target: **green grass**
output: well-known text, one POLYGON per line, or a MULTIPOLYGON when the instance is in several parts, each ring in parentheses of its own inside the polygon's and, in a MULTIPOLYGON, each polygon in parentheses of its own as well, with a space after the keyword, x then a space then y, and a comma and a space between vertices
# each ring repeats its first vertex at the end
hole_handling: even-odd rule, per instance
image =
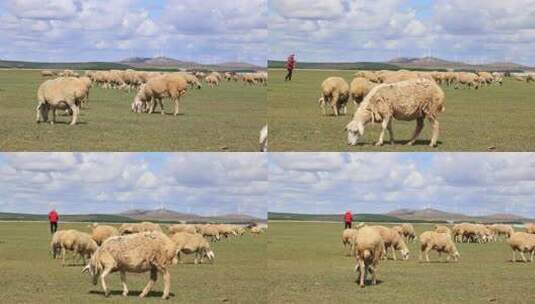
MULTIPOLYGON (((266 280, 269 287, 268 299, 270 303, 402 303, 448 304, 469 303, 535 303, 535 292, 533 288, 534 264, 511 263, 511 249, 502 241, 482 245, 472 244, 459 244, 458 249, 461 255, 459 263, 434 262, 427 264, 418 262, 418 243, 410 244, 411 257, 409 261, 381 261, 377 277, 379 284, 361 289, 355 281, 356 276, 353 270, 355 263, 353 258, 346 256, 341 241, 343 224, 313 223, 293 223, 269 222, 268 243, 268 265, 269 271, 266 280)), ((431 229, 431 225, 414 225, 418 233, 431 229)), ((432 261, 439 260, 435 252, 429 255, 432 261)))
POLYGON ((271 69, 270 74, 270 84, 268 90, 268 119, 270 126, 270 151, 460 151, 486 151, 490 146, 495 146, 497 151, 535 151, 535 145, 535 97, 535 85, 506 80, 502 87, 489 87, 478 90, 455 90, 451 88, 444 88, 446 96, 446 111, 439 116, 441 131, 438 148, 428 148, 431 131, 428 121, 416 145, 411 147, 401 145, 409 139, 415 127, 415 122, 394 121, 395 145, 386 144, 380 148, 373 145, 377 140, 380 130, 379 125, 368 125, 364 136, 360 142, 364 144, 351 147, 346 144, 345 126, 352 118, 355 108, 352 103, 348 108, 348 115, 336 117, 332 116, 323 116, 317 102, 320 94, 320 86, 323 80, 330 76, 341 76, 350 82, 355 71, 312 71, 298 70, 294 72, 294 81, 284 82, 284 71, 271 69))
MULTIPOLYGON (((118 273, 111 274, 106 280, 113 293, 108 299, 103 296, 100 284, 96 286, 92 285, 89 275, 81 273, 82 266, 71 266, 61 267, 61 260, 53 260, 49 252, 50 236, 47 223, 0 223, 0 269, 1 303, 162 303, 163 282, 161 276, 147 298, 142 300, 137 297, 148 280, 149 273, 139 274, 127 273, 127 281, 131 294, 125 299, 121 294, 122 289, 118 273)), ((212 245, 217 258, 214 264, 194 265, 190 256, 186 256, 185 263, 172 266, 172 279, 171 292, 173 296, 164 303, 266 303, 266 293, 269 286, 265 285, 264 277, 266 272, 266 236, 256 237, 247 235, 241 238, 225 240, 212 245)), ((87 231, 87 224, 60 224, 60 229, 75 229, 87 231)))
POLYGON ((0 122, 0 151, 203 151, 257 151, 259 131, 266 121, 266 88, 245 86, 237 83, 223 83, 221 87, 213 88, 205 87, 201 90, 190 90, 181 103, 181 115, 176 117, 170 114, 175 108, 168 100, 163 101, 167 114, 163 116, 158 113, 150 115, 132 113, 129 107, 136 93, 95 87, 91 89, 89 106, 81 110, 80 124, 75 126, 66 125, 71 117, 59 116, 57 125, 35 124, 36 93, 39 86, 44 80, 40 75, 40 71, 24 70, 0 70, 0 105, 2 109, 2 118, 0 122))

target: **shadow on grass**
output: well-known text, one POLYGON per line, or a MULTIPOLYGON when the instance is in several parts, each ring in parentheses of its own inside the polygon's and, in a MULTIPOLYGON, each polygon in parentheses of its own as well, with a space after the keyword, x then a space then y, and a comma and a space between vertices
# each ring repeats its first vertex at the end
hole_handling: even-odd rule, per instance
MULTIPOLYGON (((163 291, 151 291, 144 297, 151 298, 162 297, 163 293, 163 291)), ((139 297, 139 295, 143 292, 141 291, 129 291, 128 296, 129 297, 139 297)), ((111 290, 110 292, 110 296, 122 296, 122 290, 111 290)), ((87 293, 95 295, 100 295, 104 298, 104 292, 99 290, 92 290, 87 293)), ((175 297, 174 293, 170 292, 169 297, 175 297)))
MULTIPOLYGON (((376 280, 376 284, 374 285, 372 284, 372 280, 370 279, 366 279, 365 282, 365 286, 367 287, 371 287, 375 286, 380 285, 384 282, 383 281, 378 279, 376 280)), ((358 277, 355 281, 355 283, 359 284, 359 279, 358 277)))

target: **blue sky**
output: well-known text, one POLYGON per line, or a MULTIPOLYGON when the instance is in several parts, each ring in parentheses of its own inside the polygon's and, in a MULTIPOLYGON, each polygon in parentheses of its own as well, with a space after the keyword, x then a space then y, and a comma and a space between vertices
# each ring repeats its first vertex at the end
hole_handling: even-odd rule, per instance
POLYGON ((358 213, 383 213, 401 208, 410 208, 414 209, 431 208, 474 215, 484 215, 496 213, 512 213, 535 218, 535 154, 531 153, 346 153, 280 153, 270 155, 268 162, 269 170, 269 211, 308 213, 341 213, 348 209, 358 213))
POLYGON ((269 42, 271 59, 285 59, 289 53, 296 53, 298 61, 384 61, 399 57, 414 57, 431 56, 474 63, 484 63, 502 61, 510 61, 535 66, 535 18, 535 1, 531 0, 504 1, 500 0, 377 0, 371 1, 349 0, 270 0, 269 11, 269 42))
POLYGON ((267 32, 267 9, 266 0, 236 0, 230 1, 206 0, 200 5, 198 0, 68 0, 7 0, 0 2, 0 59, 38 61, 117 61, 131 56, 150 57, 162 55, 183 60, 192 60, 204 63, 214 63, 230 61, 242 61, 265 65, 267 56, 266 46, 267 32))
POLYGON ((149 209, 164 207, 172 210, 207 215, 234 213, 242 213, 265 218, 267 210, 265 191, 267 190, 267 161, 264 155, 257 153, 0 153, 0 211, 7 212, 45 213, 53 207, 63 214, 96 213, 116 213, 134 208, 149 209))

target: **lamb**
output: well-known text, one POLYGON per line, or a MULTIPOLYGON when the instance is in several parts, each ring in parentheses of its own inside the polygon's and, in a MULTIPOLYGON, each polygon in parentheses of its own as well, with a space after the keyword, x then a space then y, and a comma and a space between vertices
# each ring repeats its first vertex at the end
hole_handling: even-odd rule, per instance
POLYGON ((526 232, 528 233, 535 234, 535 223, 527 223, 525 224, 526 232))
POLYGON ((126 272, 130 272, 141 273, 150 271, 150 280, 139 296, 141 298, 145 297, 151 290, 158 277, 158 273, 162 274, 164 279, 164 289, 162 299, 168 299, 170 290, 171 280, 171 275, 169 271, 169 266, 173 264, 177 264, 177 248, 175 243, 171 239, 161 232, 157 231, 152 231, 123 236, 118 236, 107 239, 98 249, 82 272, 87 272, 91 275, 93 284, 96 285, 99 276, 105 297, 110 296, 110 291, 107 286, 105 279, 108 274, 119 271, 121 280, 123 287, 123 296, 128 296, 128 289, 126 283, 126 272))
POLYGON ((66 251, 68 250, 80 255, 85 265, 85 257, 91 257, 98 247, 95 241, 91 237, 91 235, 76 230, 70 229, 72 230, 65 230, 56 232, 53 236, 51 243, 51 250, 55 259, 61 252, 62 260, 62 265, 65 266, 65 261, 66 251))
POLYGON ((268 126, 267 124, 261 129, 259 139, 260 148, 260 152, 267 152, 268 150, 268 126))
MULTIPOLYGON (((391 248, 393 260, 397 260, 395 251, 400 250, 403 260, 408 260, 409 256, 409 250, 402 238, 400 234, 396 231, 390 228, 383 226, 368 226, 378 231, 382 238, 383 238, 385 250, 391 248)), ((387 252, 385 251, 384 258, 387 258, 387 252)))
POLYGON ((45 81, 39 88, 37 93, 38 105, 36 109, 37 115, 37 124, 41 121, 46 122, 48 119, 48 113, 51 109, 53 117, 51 123, 51 125, 55 123, 55 109, 67 110, 71 110, 73 114, 73 117, 70 125, 75 125, 78 119, 81 103, 85 100, 87 100, 88 92, 88 88, 86 83, 76 78, 68 77, 70 78, 59 78, 45 81))
POLYGON ((385 251, 384 241, 378 231, 370 227, 364 227, 359 229, 357 235, 357 242, 354 248, 356 259, 356 263, 355 270, 358 274, 356 279, 359 279, 359 284, 361 288, 365 287, 365 278, 368 271, 372 273, 372 284, 376 285, 376 277, 379 263, 385 251))
POLYGON ((433 134, 429 146, 434 147, 437 145, 437 141, 439 134, 439 129, 438 114, 445 110, 444 102, 445 98, 444 92, 434 81, 426 79, 415 79, 400 82, 393 84, 385 84, 379 85, 372 89, 356 111, 351 122, 346 127, 348 144, 353 145, 357 144, 359 137, 363 137, 365 125, 371 122, 381 122, 382 126, 382 130, 378 141, 377 146, 383 145, 383 141, 385 130, 389 131, 391 145, 394 141, 392 127, 392 118, 406 121, 417 120, 417 125, 412 137, 407 144, 410 145, 414 144, 424 125, 424 119, 426 118, 431 122, 433 129, 433 134))
POLYGON ((194 264, 198 264, 198 259, 200 256, 200 263, 203 263, 204 257, 207 257, 209 261, 213 262, 215 255, 211 249, 209 243, 201 234, 184 232, 180 232, 174 234, 171 238, 175 243, 177 247, 177 252, 178 260, 181 261, 181 253, 188 254, 195 253, 194 264))
POLYGON ((118 236, 119 234, 118 230, 115 227, 107 225, 99 225, 95 223, 95 224, 91 225, 92 231, 92 238, 99 246, 107 239, 114 236, 118 236))
POLYGON ((370 90, 376 85, 367 79, 362 77, 358 77, 353 79, 350 85, 350 98, 355 104, 357 106, 362 102, 364 98, 370 91, 370 90))
POLYGON ((166 74, 166 75, 154 77, 148 80, 146 84, 139 90, 134 100, 135 103, 139 101, 146 105, 151 100, 151 104, 149 110, 149 114, 153 113, 157 102, 160 106, 162 115, 165 114, 162 101, 162 98, 169 97, 175 102, 175 109, 174 114, 175 116, 179 114, 179 105, 181 97, 185 95, 187 92, 188 85, 186 80, 181 75, 173 74, 166 74))
POLYGON ((133 234, 142 232, 146 232, 155 231, 162 232, 160 225, 149 222, 143 222, 139 223, 134 223, 122 224, 119 229, 119 234, 122 235, 129 234, 133 234))
POLYGON ((535 248, 535 235, 530 233, 522 232, 514 232, 507 240, 507 242, 510 246, 512 248, 513 254, 512 262, 516 262, 516 251, 519 251, 522 259, 525 263, 527 261, 524 255, 524 252, 531 252, 530 258, 530 262, 534 262, 535 248))
POLYGON ((451 238, 448 234, 444 233, 440 233, 433 231, 426 231, 421 234, 419 238, 421 243, 421 248, 419 260, 422 261, 422 254, 424 254, 427 262, 429 262, 429 258, 428 254, 430 250, 436 250, 439 254, 443 253, 447 253, 448 255, 446 260, 449 261, 452 257, 454 261, 458 261, 458 258, 460 255, 456 247, 451 238))
POLYGON ((341 111, 345 114, 346 112, 346 105, 349 99, 349 86, 343 78, 339 77, 330 77, 323 81, 321 88, 321 96, 318 101, 319 105, 322 109, 324 115, 326 115, 326 111, 325 106, 327 104, 331 106, 333 110, 335 116, 338 116, 341 111))

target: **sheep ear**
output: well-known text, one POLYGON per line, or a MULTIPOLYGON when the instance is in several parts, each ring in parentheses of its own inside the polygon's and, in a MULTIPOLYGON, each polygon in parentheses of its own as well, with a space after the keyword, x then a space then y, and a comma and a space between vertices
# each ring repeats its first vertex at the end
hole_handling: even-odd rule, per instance
POLYGON ((83 273, 88 272, 89 272, 90 268, 90 265, 89 264, 87 265, 83 268, 81 272, 83 273))

